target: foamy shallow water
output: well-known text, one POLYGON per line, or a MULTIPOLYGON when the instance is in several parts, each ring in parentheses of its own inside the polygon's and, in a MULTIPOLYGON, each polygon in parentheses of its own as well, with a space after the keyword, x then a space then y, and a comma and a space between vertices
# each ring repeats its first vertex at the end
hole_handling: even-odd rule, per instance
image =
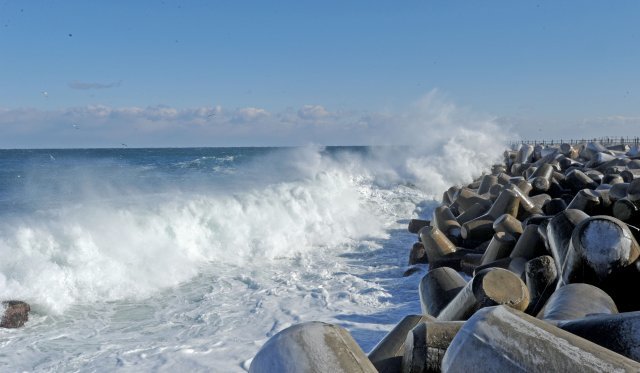
MULTIPOLYGON (((429 215, 442 182, 456 182, 439 174, 435 186, 423 183, 430 178, 412 174, 415 162, 436 162, 431 158, 413 158, 412 163, 399 160, 381 162, 377 155, 361 149, 326 150, 315 148, 263 150, 248 149, 180 150, 124 153, 99 151, 81 154, 37 152, 22 158, 4 152, 0 203, 4 208, 0 230, 0 298, 27 300, 34 311, 24 329, 0 330, 0 368, 4 370, 75 371, 135 370, 246 371, 251 358, 268 338, 293 323, 316 320, 345 325, 366 352, 407 313, 418 313, 417 276, 402 278, 409 250, 416 237, 406 232, 407 218, 429 215)), ((493 160, 488 155, 458 176, 462 181, 493 160)))

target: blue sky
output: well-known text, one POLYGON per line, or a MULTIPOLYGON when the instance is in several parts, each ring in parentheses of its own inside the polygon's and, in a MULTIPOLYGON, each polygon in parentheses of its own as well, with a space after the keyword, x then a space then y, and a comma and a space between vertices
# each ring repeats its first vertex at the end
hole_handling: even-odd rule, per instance
POLYGON ((345 1, 27 1, 0 0, 0 139, 0 147, 54 147, 108 146, 120 143, 122 138, 140 136, 140 146, 239 145, 295 145, 308 142, 339 144, 372 142, 371 129, 399 127, 426 95, 438 95, 438 100, 484 120, 492 120, 522 137, 566 137, 577 132, 586 136, 640 134, 640 1, 405 1, 399 2, 345 1))

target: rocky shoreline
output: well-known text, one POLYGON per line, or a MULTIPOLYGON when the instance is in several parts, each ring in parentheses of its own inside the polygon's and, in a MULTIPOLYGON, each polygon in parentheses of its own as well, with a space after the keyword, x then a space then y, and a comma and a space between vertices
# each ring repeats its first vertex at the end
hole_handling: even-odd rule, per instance
POLYGON ((249 372, 354 372, 565 371, 640 371, 640 296, 636 295, 635 285, 640 283, 640 228, 640 148, 620 144, 606 147, 596 141, 581 144, 535 145, 522 144, 504 153, 504 163, 497 165, 469 185, 452 187, 444 193, 441 205, 435 209, 431 220, 412 220, 407 228, 419 238, 410 250, 408 276, 416 276, 426 265, 429 269, 420 281, 419 295, 423 315, 408 315, 366 355, 347 331, 338 326, 319 322, 308 322, 285 329, 267 341, 252 361, 249 372))

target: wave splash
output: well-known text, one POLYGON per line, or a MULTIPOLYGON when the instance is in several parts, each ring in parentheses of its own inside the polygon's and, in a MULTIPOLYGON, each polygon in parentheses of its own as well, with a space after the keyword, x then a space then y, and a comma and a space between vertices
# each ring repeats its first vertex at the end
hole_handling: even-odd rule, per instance
MULTIPOLYGON (((214 179, 194 179, 202 185, 189 191, 171 185, 162 186, 163 192, 150 194, 148 186, 137 189, 134 171, 125 190, 121 183, 104 188, 110 194, 96 198, 88 193, 80 193, 67 204, 26 214, 3 217, 0 229, 0 299, 18 298, 31 303, 38 312, 59 314, 74 304, 147 297, 165 288, 175 286, 191 279, 212 263, 229 263, 256 267, 275 258, 296 256, 312 250, 329 250, 357 244, 359 240, 388 235, 389 220, 402 218, 385 209, 386 200, 404 198, 396 187, 401 184, 420 191, 421 196, 437 198, 450 185, 468 182, 499 159, 504 144, 490 123, 477 129, 462 125, 448 130, 430 126, 422 146, 369 148, 365 151, 347 151, 331 152, 316 146, 275 150, 250 162, 240 164, 233 158, 225 158, 224 167, 233 168, 233 172, 214 179)), ((105 183, 109 175, 101 175, 94 183, 105 183)), ((197 159, 188 167, 197 167, 197 159)))
MULTIPOLYGON (((367 211, 353 177, 338 168, 327 168, 307 173, 299 180, 276 183, 261 188, 231 193, 192 194, 179 192, 156 195, 152 198, 126 196, 127 203, 121 203, 115 198, 77 202, 74 207, 40 211, 27 216, 11 218, 0 226, 0 299, 19 297, 43 307, 46 311, 61 312, 71 304, 148 296, 159 289, 178 284, 196 275, 203 266, 210 262, 225 262, 237 264, 266 261, 280 256, 289 256, 312 249, 334 247, 368 235, 382 235, 382 222, 367 211)), ((317 158, 317 152, 302 150, 294 154, 299 161, 302 152, 317 158)))

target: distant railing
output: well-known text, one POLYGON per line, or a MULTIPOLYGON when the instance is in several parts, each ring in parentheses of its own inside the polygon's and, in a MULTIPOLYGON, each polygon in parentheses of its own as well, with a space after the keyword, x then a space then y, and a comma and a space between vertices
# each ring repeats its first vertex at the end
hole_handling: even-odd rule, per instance
POLYGON ((599 137, 601 138, 581 139, 564 139, 556 140, 558 139, 544 140, 514 140, 509 143, 512 145, 522 144, 537 145, 559 145, 565 143, 575 145, 591 142, 598 142, 605 146, 614 145, 625 145, 636 146, 640 145, 640 137, 599 137))

